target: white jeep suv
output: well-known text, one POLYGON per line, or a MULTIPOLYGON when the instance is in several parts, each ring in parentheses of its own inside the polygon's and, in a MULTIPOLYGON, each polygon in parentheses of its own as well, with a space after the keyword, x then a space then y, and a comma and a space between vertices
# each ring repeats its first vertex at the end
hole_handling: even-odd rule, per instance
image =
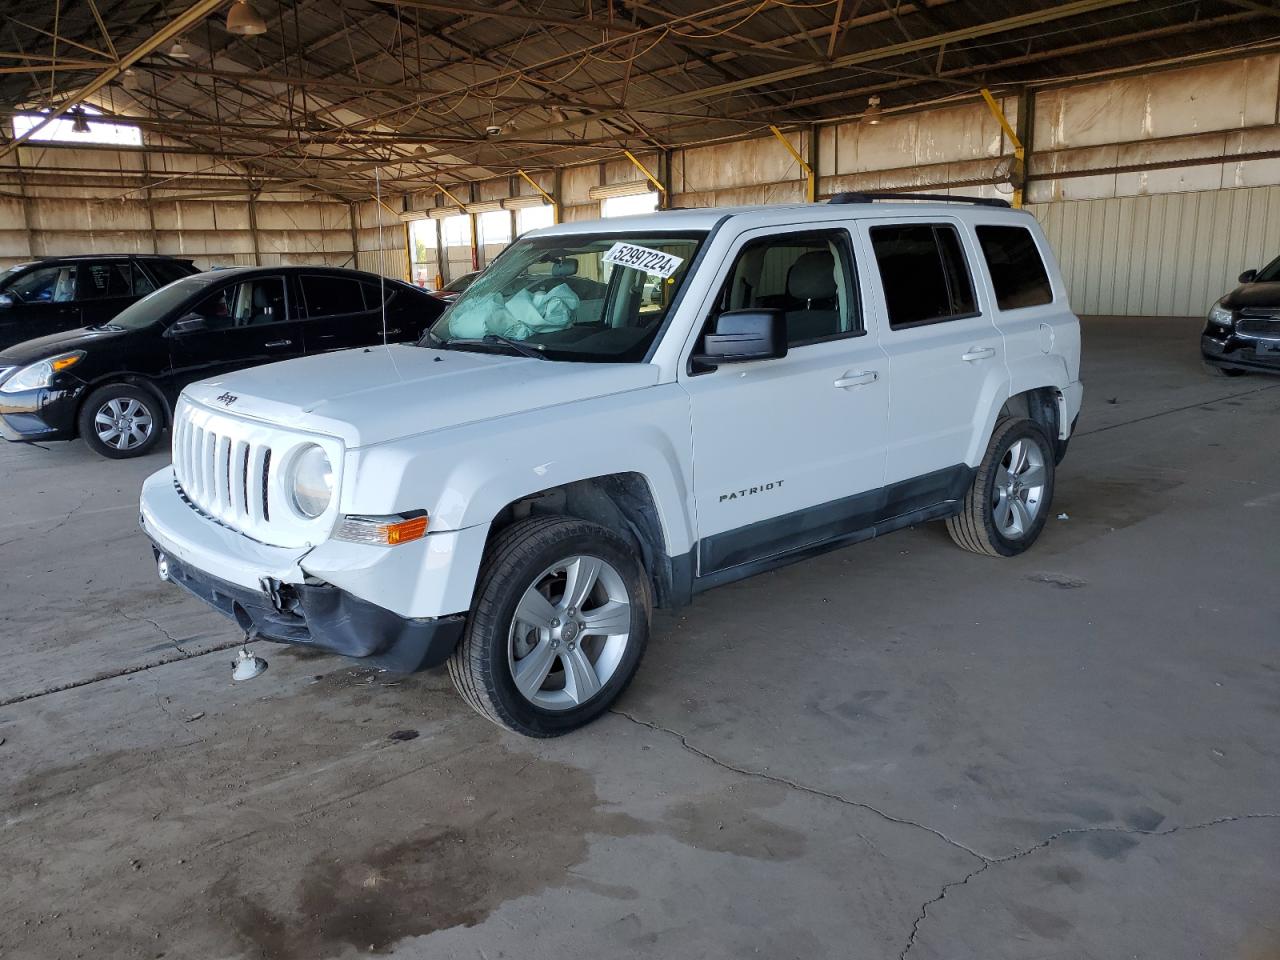
POLYGON ((651 607, 686 604, 699 591, 922 521, 945 519, 955 542, 974 553, 1011 557, 1033 544, 1051 511, 1055 473, 1081 406, 1079 327, 1045 238, 1032 216, 992 201, 885 202, 885 195, 848 194, 822 205, 686 210, 543 229, 519 239, 468 288, 420 343, 334 352, 248 370, 188 386, 173 415, 173 464, 145 481, 140 522, 154 545, 161 574, 235 619, 248 636, 325 650, 402 671, 446 663, 460 694, 486 718, 528 736, 560 735, 595 718, 619 696, 636 670, 649 635, 651 607))

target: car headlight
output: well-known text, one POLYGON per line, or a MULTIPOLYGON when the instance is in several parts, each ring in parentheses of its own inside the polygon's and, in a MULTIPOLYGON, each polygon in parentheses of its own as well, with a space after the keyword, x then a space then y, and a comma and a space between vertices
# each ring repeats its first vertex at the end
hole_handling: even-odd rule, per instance
POLYGON ((0 393, 14 393, 50 387, 55 375, 76 365, 86 354, 82 351, 73 351, 30 364, 20 369, 0 385, 0 393))
POLYGON ((332 500, 334 488, 334 477, 332 465, 327 455, 321 447, 312 443, 295 455, 290 471, 290 486, 293 503, 298 512, 308 518, 316 518, 323 514, 332 500))
POLYGON ((1224 307, 1220 304, 1215 304, 1208 313, 1208 321, 1213 324, 1225 327, 1230 327, 1234 319, 1233 311, 1224 307))

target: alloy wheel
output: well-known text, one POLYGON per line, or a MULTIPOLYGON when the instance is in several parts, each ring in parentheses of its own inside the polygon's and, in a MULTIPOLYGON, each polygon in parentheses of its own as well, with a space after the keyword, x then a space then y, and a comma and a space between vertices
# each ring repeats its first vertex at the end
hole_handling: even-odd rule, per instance
POLYGON ((992 491, 992 513, 995 524, 1001 535, 1009 539, 1019 539, 1031 529, 1042 507, 1046 480, 1045 453, 1032 439, 1022 438, 1011 444, 997 468, 992 491))
POLYGON ((517 689, 527 701, 545 710, 562 711, 577 708, 595 696, 609 681, 621 662, 630 638, 632 610, 624 579, 612 565, 596 557, 576 555, 555 563, 532 581, 518 602, 507 639, 509 667, 517 689))
POLYGON ((149 409, 138 400, 130 397, 108 399, 97 411, 94 418, 94 426, 98 438, 104 445, 122 451, 135 449, 147 441, 155 427, 154 419, 149 409))

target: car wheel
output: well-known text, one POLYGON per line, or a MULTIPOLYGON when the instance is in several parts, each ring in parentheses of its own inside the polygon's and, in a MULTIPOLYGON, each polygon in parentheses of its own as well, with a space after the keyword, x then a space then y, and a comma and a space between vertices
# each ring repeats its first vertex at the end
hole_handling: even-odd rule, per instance
POLYGON ((500 532, 487 551, 464 635, 448 664, 450 676, 461 695, 476 711, 498 725, 532 738, 563 735, 594 720, 616 700, 633 677, 647 642, 652 601, 649 580, 633 547, 619 535, 597 524, 564 516, 525 519, 500 532))
POLYGON ((959 514, 947 520, 948 531, 958 545, 972 552, 989 556, 1014 556, 1028 549, 1041 533, 1051 508, 1055 475, 1054 446, 1039 425, 1027 419, 1006 418, 997 423, 985 455, 977 470, 959 514))
POLYGON ((151 451, 159 441, 164 425, 164 416, 161 405, 154 395, 142 388, 127 384, 107 384, 92 392, 81 407, 79 418, 79 433, 91 449, 102 456, 113 459, 121 459, 141 456, 151 451))
POLYGON ((1225 368, 1213 363, 1206 361, 1202 361, 1205 372, 1212 377, 1219 378, 1238 377, 1246 375, 1246 371, 1237 369, 1225 368))

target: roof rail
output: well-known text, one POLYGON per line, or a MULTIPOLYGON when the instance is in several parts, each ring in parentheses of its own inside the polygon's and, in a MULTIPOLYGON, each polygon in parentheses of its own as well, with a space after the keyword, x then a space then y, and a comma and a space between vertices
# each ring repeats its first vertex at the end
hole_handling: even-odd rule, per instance
POLYGON ((1004 199, 956 195, 940 195, 904 192, 844 192, 835 195, 827 202, 831 204, 869 203, 884 200, 899 200, 928 201, 938 203, 961 203, 1002 208, 1010 208, 1010 203, 1004 199))

